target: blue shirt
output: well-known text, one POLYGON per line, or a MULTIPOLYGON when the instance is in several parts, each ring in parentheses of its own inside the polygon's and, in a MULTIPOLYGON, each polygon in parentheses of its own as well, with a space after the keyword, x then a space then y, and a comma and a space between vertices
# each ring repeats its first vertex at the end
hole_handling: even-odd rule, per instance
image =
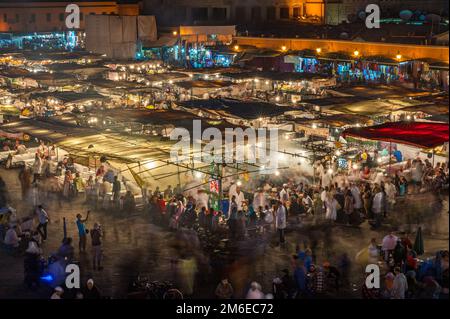
POLYGON ((86 231, 85 227, 84 222, 80 221, 82 220, 77 220, 76 222, 78 230, 80 236, 86 235, 86 231))
POLYGON ((395 150, 393 154, 397 161, 397 162, 401 162, 402 160, 402 154, 399 150, 395 150))

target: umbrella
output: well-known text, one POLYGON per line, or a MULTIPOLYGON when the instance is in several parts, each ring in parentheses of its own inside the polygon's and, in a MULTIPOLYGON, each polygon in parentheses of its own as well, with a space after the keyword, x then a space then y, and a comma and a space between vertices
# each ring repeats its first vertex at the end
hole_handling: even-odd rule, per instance
POLYGON ((421 227, 419 227, 417 231, 415 240, 413 248, 417 255, 423 255, 424 253, 424 246, 421 227))
POLYGON ((400 11, 399 15, 401 19, 406 21, 410 19, 413 15, 413 14, 414 13, 409 10, 404 10, 400 11))

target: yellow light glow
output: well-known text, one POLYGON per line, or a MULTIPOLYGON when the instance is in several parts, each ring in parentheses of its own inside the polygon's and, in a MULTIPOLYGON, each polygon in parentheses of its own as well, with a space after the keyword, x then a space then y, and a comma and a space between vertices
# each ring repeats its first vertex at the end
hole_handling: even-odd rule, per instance
POLYGON ((281 49, 282 51, 286 51, 287 49, 287 47, 286 46, 282 46, 281 49))
POLYGON ((237 50, 235 51, 239 50, 239 45, 235 45, 234 48, 234 50, 237 50))
POLYGON ((316 48, 316 52, 319 53, 321 53, 322 49, 320 48, 316 48))
POLYGON ((356 49, 353 53, 353 54, 355 57, 359 56, 359 51, 357 50, 356 49))

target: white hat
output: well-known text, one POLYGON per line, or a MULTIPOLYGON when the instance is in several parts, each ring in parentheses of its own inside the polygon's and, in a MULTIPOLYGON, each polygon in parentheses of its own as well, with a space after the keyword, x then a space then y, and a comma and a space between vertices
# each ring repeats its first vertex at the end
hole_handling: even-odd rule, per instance
POLYGON ((94 282, 92 278, 87 280, 87 284, 92 284, 93 286, 94 282))
POLYGON ((64 292, 63 288, 59 286, 57 286, 56 288, 55 286, 55 290, 54 288, 55 292, 62 292, 60 293, 64 292))

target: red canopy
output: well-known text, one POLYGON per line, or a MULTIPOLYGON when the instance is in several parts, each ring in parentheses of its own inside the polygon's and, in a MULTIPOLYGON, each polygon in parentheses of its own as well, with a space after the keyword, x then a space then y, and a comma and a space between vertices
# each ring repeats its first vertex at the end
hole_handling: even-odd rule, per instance
POLYGON ((366 127, 356 127, 348 129, 343 132, 343 138, 349 136, 374 140, 378 140, 410 145, 421 148, 433 148, 441 145, 449 141, 449 129, 448 124, 444 123, 422 122, 389 122, 381 125, 366 127))

